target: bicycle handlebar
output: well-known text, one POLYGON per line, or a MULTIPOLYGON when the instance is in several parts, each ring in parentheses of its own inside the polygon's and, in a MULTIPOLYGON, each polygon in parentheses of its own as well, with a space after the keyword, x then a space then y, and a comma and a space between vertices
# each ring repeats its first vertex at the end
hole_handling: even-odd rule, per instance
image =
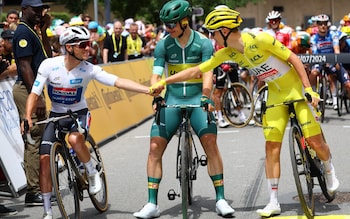
MULTIPOLYGON (((78 132, 83 134, 84 132, 85 134, 85 129, 82 128, 77 117, 77 114, 72 112, 71 110, 68 110, 66 115, 55 117, 51 117, 41 121, 36 122, 32 125, 47 124, 51 122, 53 122, 54 123, 62 119, 67 118, 71 118, 74 122, 77 127, 78 132)), ((28 120, 26 119, 24 119, 24 131, 26 134, 27 141, 31 144, 35 144, 35 142, 32 138, 29 131, 29 127, 28 120)))

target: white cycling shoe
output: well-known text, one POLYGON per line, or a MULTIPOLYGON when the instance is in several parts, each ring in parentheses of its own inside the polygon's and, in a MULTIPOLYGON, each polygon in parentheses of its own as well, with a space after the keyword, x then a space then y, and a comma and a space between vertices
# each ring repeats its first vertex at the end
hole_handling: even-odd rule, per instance
POLYGON ((94 174, 88 175, 89 189, 89 193, 90 195, 94 195, 98 193, 102 188, 102 185, 100 176, 99 172, 97 172, 94 174))
POLYGON ((217 214, 221 215, 222 216, 233 215, 235 211, 227 202, 225 199, 220 199, 220 200, 216 202, 216 210, 217 214))
POLYGON ((338 189, 339 185, 339 181, 336 176, 335 173, 334 167, 332 165, 332 169, 331 171, 326 173, 325 176, 326 183, 327 189, 329 193, 333 193, 338 189))
POLYGON ((281 214, 281 210, 280 205, 279 203, 276 204, 270 203, 263 209, 259 209, 256 211, 260 216, 265 217, 270 217, 272 216, 281 214))
POLYGON ((45 219, 53 219, 53 216, 51 212, 47 212, 45 213, 44 213, 42 218, 45 219))
POLYGON ((138 212, 136 212, 132 215, 138 218, 147 219, 152 218, 156 218, 160 216, 160 213, 159 206, 152 203, 148 203, 138 212))
POLYGON ((218 124, 220 128, 225 128, 229 126, 230 124, 223 119, 219 121, 218 124))

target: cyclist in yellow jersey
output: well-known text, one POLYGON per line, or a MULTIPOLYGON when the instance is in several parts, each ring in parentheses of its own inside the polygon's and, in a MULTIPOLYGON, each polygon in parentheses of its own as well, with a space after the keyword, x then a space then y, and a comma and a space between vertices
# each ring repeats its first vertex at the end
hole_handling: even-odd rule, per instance
MULTIPOLYGON (((255 35, 250 33, 241 33, 238 29, 242 20, 239 12, 229 9, 221 9, 213 11, 207 15, 205 22, 205 26, 217 43, 226 47, 216 52, 212 58, 197 66, 184 70, 153 85, 153 88, 162 87, 168 84, 193 78, 210 70, 221 64, 223 61, 232 60, 241 66, 247 68, 261 80, 265 81, 268 85, 268 90, 269 94, 267 102, 268 105, 294 99, 304 98, 303 91, 310 94, 312 98, 311 106, 316 107, 320 99, 318 94, 313 91, 302 63, 297 56, 278 41, 266 33, 262 32, 255 35)), ((282 141, 285 129, 289 119, 288 109, 282 106, 267 109, 263 119, 263 129, 266 142, 265 148, 266 152, 266 160, 265 165, 267 182, 269 191, 269 204, 263 209, 256 210, 262 216, 267 217, 280 214, 281 210, 277 197, 278 186, 280 175, 280 156, 282 141)), ((331 162, 331 156, 329 147, 326 143, 321 134, 320 124, 316 120, 311 109, 305 101, 295 104, 297 116, 302 125, 302 129, 308 143, 316 152, 325 165, 327 188, 329 192, 333 192, 339 187, 339 182, 335 174, 335 170, 331 162)))

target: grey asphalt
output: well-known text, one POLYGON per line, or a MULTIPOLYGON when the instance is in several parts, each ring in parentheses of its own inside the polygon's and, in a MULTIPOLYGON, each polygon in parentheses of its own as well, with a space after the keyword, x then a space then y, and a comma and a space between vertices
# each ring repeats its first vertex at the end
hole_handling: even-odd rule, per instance
MULTIPOLYGON (((140 209, 147 201, 147 186, 146 163, 149 147, 149 131, 152 120, 148 120, 101 146, 101 152, 103 157, 108 179, 109 201, 109 210, 104 213, 98 213, 94 208, 85 192, 85 198, 81 204, 82 218, 93 218, 97 219, 112 218, 133 218, 132 213, 140 209)), ((242 128, 219 128, 218 141, 224 164, 225 193, 228 201, 236 210, 235 218, 253 219, 260 218, 255 212, 258 208, 263 208, 267 201, 267 189, 264 170, 264 141, 261 127, 249 126, 242 128)), ((335 218, 335 215, 349 215, 343 218, 350 218, 350 199, 349 168, 350 152, 349 148, 350 130, 350 114, 340 117, 329 107, 326 112, 326 120, 322 125, 327 141, 331 148, 335 168, 341 184, 335 200, 330 203, 325 203, 325 199, 320 194, 320 190, 316 185, 316 214, 322 216, 328 215, 328 218, 335 218)), ((176 138, 174 138, 168 146, 163 158, 163 177, 159 192, 159 203, 161 211, 161 218, 181 218, 181 198, 172 201, 167 200, 167 193, 169 189, 178 190, 179 183, 175 178, 176 138)), ((297 196, 290 160, 287 135, 286 134, 281 154, 282 170, 279 191, 279 198, 282 209, 281 218, 302 218, 297 216, 303 215, 297 196)), ((205 219, 220 218, 215 212, 215 200, 214 189, 205 167, 199 167, 198 176, 194 184, 194 201, 190 209, 190 218, 201 218, 205 219)), ((24 194, 18 198, 2 197, 4 204, 19 211, 13 218, 40 218, 43 212, 42 207, 24 207, 24 194)), ((54 218, 60 218, 58 207, 54 206, 54 218)), ((198 154, 202 155, 203 151, 197 139, 198 154)))

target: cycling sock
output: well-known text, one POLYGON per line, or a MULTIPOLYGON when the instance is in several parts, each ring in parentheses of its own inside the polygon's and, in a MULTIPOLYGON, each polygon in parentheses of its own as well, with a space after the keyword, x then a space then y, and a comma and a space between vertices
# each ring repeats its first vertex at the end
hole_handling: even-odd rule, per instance
POLYGON ((43 203, 44 207, 44 211, 45 213, 49 212, 52 213, 51 200, 50 201, 51 197, 51 192, 47 192, 49 193, 42 193, 43 203))
POLYGON ((336 105, 337 103, 337 95, 332 93, 332 97, 333 105, 336 105))
POLYGON ((89 176, 90 175, 95 174, 97 171, 94 166, 93 162, 92 161, 90 157, 90 160, 86 163, 84 163, 84 165, 89 176))
POLYGON ((158 194, 159 184, 161 180, 161 178, 156 178, 148 177, 148 202, 152 203, 156 205, 157 205, 157 198, 158 194))
POLYGON ((323 162, 325 169, 326 173, 328 173, 332 171, 333 170, 333 166, 331 162, 331 158, 330 157, 327 161, 323 161, 323 162))
POLYGON ((278 190, 279 178, 269 178, 271 179, 267 179, 267 184, 270 197, 270 199, 269 203, 277 204, 278 202, 278 190))
POLYGON ((219 175, 210 176, 213 182, 216 193, 216 201, 221 200, 219 199, 223 199, 225 198, 224 195, 224 187, 223 174, 217 174, 219 175))
POLYGON ((217 115, 217 117, 218 121, 223 120, 222 112, 223 111, 220 110, 216 111, 217 115))

